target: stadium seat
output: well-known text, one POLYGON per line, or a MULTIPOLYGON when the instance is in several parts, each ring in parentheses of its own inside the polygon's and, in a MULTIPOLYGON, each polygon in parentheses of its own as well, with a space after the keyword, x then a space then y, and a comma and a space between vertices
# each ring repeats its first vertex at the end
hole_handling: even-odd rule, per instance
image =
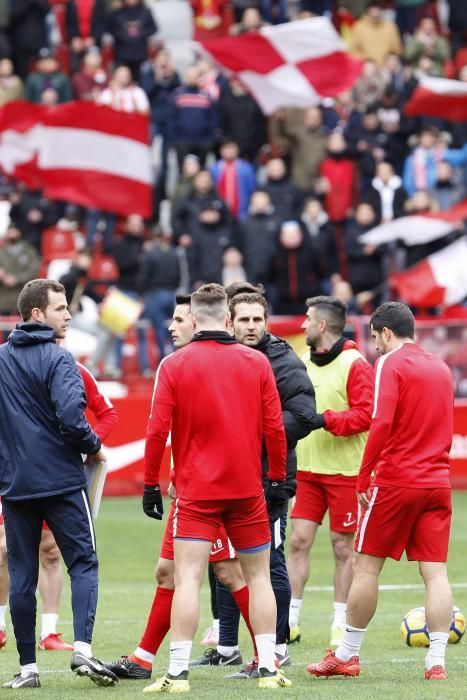
POLYGON ((109 287, 115 284, 119 278, 119 270, 113 258, 109 256, 98 255, 93 257, 92 263, 88 273, 88 285, 92 286, 94 294, 100 297, 104 297, 109 287))
POLYGON ((74 257, 76 253, 76 245, 74 237, 70 231, 65 231, 55 227, 44 230, 41 242, 41 252, 43 261, 47 263, 56 258, 65 259, 74 257))

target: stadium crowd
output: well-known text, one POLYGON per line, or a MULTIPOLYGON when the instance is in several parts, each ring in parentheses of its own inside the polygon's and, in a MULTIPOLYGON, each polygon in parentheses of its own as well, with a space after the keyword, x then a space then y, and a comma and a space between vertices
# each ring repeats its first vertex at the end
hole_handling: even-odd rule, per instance
MULTIPOLYGON (((264 284, 274 314, 302 314, 307 297, 331 293, 344 298, 352 313, 368 313, 391 296, 388 276, 420 261, 464 233, 457 231, 427 244, 408 247, 398 242, 379 246, 362 244, 358 237, 378 224, 412 213, 444 211, 464 199, 467 180, 467 124, 426 117, 407 117, 402 110, 421 76, 444 76, 467 82, 467 9, 464 2, 411 0, 380 2, 313 0, 191 1, 195 40, 251 32, 263 25, 327 14, 348 43, 350 53, 364 60, 363 71, 353 88, 308 109, 286 108, 267 118, 239 80, 223 74, 202 55, 195 53, 189 66, 175 62, 164 45, 164 32, 157 28, 157 2, 138 0, 5 0, 0 3, 0 105, 19 99, 50 106, 72 100, 91 100, 123 111, 149 115, 154 157, 153 216, 146 221, 136 213, 123 220, 111 211, 86 210, 68 202, 48 200, 43 194, 3 175, 0 185, 1 206, 7 212, 0 254, 0 315, 15 315, 17 295, 26 281, 38 275, 61 278, 80 323, 93 329, 98 341, 91 369, 101 371, 104 360, 109 373, 121 373, 121 342, 89 318, 82 296, 96 305, 103 301, 110 284, 143 304, 143 317, 155 330, 160 358, 173 349, 164 321, 171 315, 176 291, 190 292, 205 282, 231 283, 244 280, 264 284)), ((140 370, 150 373, 144 330, 140 331, 140 370)), ((186 1, 172 2, 174 12, 186 1)))

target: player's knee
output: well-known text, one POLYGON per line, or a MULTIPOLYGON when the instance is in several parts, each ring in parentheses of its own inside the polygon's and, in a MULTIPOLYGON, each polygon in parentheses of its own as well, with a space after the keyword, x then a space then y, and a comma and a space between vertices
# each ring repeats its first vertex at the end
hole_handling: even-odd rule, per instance
POLYGON ((353 549, 353 537, 345 536, 335 536, 333 540, 333 548, 334 554, 336 561, 341 563, 345 563, 353 559, 354 554, 353 549))
POLYGON ((53 568, 57 567, 61 565, 61 556, 58 547, 55 542, 53 543, 49 543, 45 546, 40 548, 40 562, 43 567, 48 568, 53 568))
POLYGON ((3 535, 3 537, 0 537, 0 566, 5 565, 7 560, 7 554, 6 539, 3 535))
POLYGON ((159 586, 164 588, 173 589, 174 587, 174 566, 172 561, 161 559, 158 563, 156 568, 155 575, 156 581, 159 586))
POLYGON ((242 588, 245 583, 240 570, 237 570, 237 567, 226 561, 227 562, 216 562, 214 565, 214 570, 217 580, 230 591, 234 591, 242 588))
POLYGON ((292 530, 291 534, 290 539, 289 549, 290 553, 298 554, 302 553, 308 555, 309 550, 311 546, 310 538, 303 533, 299 530, 292 530))

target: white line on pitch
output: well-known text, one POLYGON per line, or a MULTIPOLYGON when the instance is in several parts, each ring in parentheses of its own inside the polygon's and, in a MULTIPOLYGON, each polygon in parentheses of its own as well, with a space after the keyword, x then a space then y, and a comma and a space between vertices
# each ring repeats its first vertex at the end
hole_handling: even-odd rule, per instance
MULTIPOLYGON (((379 584, 379 591, 391 591, 414 590, 424 590, 425 588, 423 584, 379 584)), ((309 586, 305 587, 305 592, 333 592, 335 587, 328 585, 324 586, 309 586)), ((461 582, 457 583, 451 583, 451 587, 454 589, 467 589, 467 582, 461 582)))

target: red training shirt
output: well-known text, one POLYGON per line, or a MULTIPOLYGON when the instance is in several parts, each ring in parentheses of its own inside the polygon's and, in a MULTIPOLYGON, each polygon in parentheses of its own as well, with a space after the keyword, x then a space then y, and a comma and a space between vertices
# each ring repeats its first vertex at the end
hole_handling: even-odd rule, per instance
POLYGON ((118 422, 117 412, 108 398, 100 392, 96 380, 90 371, 83 365, 77 362, 84 384, 87 402, 87 406, 94 414, 98 422, 93 425, 93 429, 102 442, 108 437, 118 422))
POLYGON ((235 342, 222 343, 212 339, 199 339, 161 361, 157 372, 151 411, 148 423, 145 454, 145 483, 150 485, 159 483, 159 472, 168 434, 171 429, 172 450, 176 479, 177 497, 192 500, 240 499, 258 496, 262 491, 261 457, 263 434, 265 438, 270 467, 269 474, 270 479, 283 480, 286 476, 286 442, 280 401, 270 363, 260 352, 235 342))
POLYGON ((450 487, 449 474, 449 458, 453 429, 453 384, 450 370, 444 362, 416 344, 404 343, 396 349, 379 358, 376 364, 375 381, 375 401, 371 427, 357 482, 357 492, 366 492, 369 487, 371 473, 375 471, 374 485, 420 488, 450 487))

